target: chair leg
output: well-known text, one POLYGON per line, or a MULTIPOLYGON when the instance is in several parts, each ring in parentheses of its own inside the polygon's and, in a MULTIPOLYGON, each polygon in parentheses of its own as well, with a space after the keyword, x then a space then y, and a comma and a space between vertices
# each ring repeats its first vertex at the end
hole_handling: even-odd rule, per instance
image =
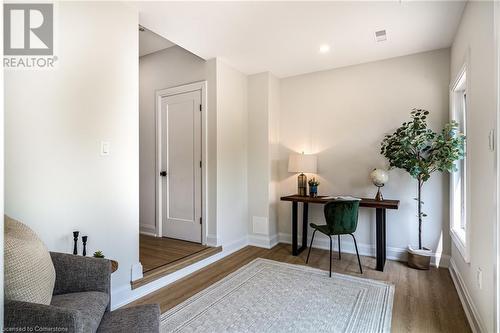
POLYGON ((340 261, 341 259, 341 250, 340 237, 340 233, 338 236, 338 257, 340 261))
POLYGON ((332 265, 332 240, 331 236, 329 236, 330 242, 330 258, 329 273, 329 277, 331 277, 332 265))
POLYGON ((313 232, 312 238, 310 244, 308 253, 307 257, 306 262, 307 265, 309 259, 312 246, 315 234, 317 230, 315 229, 313 232))
POLYGON ((357 243, 355 238, 353 234, 350 234, 353 238, 355 246, 358 262, 361 274, 363 274, 363 272, 362 268, 359 254, 357 246, 357 243))

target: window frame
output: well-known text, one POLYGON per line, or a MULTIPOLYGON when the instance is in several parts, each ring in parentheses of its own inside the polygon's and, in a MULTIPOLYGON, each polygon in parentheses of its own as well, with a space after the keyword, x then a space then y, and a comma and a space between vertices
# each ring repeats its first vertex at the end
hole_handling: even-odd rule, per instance
MULTIPOLYGON (((470 168, 468 160, 467 142, 465 142, 465 157, 460 166, 462 171, 458 176, 456 172, 450 173, 450 235, 454 244, 461 254, 466 263, 470 262, 470 203, 470 168), (460 186, 460 207, 457 208, 460 213, 460 219, 457 219, 455 214, 457 210, 456 203, 457 199, 456 192, 456 183, 457 177, 461 177, 460 186)), ((465 135, 467 133, 468 113, 470 112, 469 103, 470 78, 467 61, 458 73, 455 79, 450 85, 450 120, 455 120, 460 123, 463 117, 465 122, 463 129, 465 135)))

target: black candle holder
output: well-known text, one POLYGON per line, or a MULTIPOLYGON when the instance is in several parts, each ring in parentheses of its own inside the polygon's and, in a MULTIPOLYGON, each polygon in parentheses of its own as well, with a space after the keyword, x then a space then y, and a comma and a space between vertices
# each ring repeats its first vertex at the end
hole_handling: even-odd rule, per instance
POLYGON ((83 251, 82 255, 85 256, 86 256, 86 247, 88 236, 82 236, 83 247, 83 251))
POLYGON ((74 245, 73 254, 76 255, 77 255, 78 251, 77 250, 77 245, 79 233, 79 231, 74 231, 73 233, 74 245))

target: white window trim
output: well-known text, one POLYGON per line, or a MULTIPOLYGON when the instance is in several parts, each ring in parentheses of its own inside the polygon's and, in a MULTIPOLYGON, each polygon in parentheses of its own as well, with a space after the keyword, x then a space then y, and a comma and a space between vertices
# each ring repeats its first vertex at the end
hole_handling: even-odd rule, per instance
MULTIPOLYGON (((461 254, 466 263, 470 263, 470 210, 470 164, 465 159, 466 171, 466 189, 464 194, 466 199, 465 216, 466 223, 465 230, 461 228, 456 228, 454 224, 454 201, 454 188, 453 184, 454 174, 450 172, 450 235, 454 244, 461 254)), ((450 85, 450 119, 453 120, 458 118, 455 113, 457 101, 458 103, 456 89, 461 83, 463 77, 465 74, 466 84, 465 91, 467 96, 470 89, 470 77, 468 53, 464 64, 454 80, 450 85)), ((466 98, 466 110, 470 110, 469 105, 470 98, 466 98)), ((467 111, 465 115, 467 118, 467 111)))

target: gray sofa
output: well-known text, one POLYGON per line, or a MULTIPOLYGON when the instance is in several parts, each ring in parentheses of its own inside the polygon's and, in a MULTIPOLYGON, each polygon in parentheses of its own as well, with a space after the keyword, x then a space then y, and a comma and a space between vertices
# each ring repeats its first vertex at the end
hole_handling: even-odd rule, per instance
POLYGON ((50 253, 56 272, 55 285, 51 304, 47 305, 8 300, 5 301, 5 309, 4 328, 9 329, 27 331, 32 327, 36 331, 72 332, 70 333, 113 332, 142 333, 159 332, 159 317, 160 313, 158 305, 145 305, 110 311, 110 294, 111 264, 109 260, 52 252, 50 253))

